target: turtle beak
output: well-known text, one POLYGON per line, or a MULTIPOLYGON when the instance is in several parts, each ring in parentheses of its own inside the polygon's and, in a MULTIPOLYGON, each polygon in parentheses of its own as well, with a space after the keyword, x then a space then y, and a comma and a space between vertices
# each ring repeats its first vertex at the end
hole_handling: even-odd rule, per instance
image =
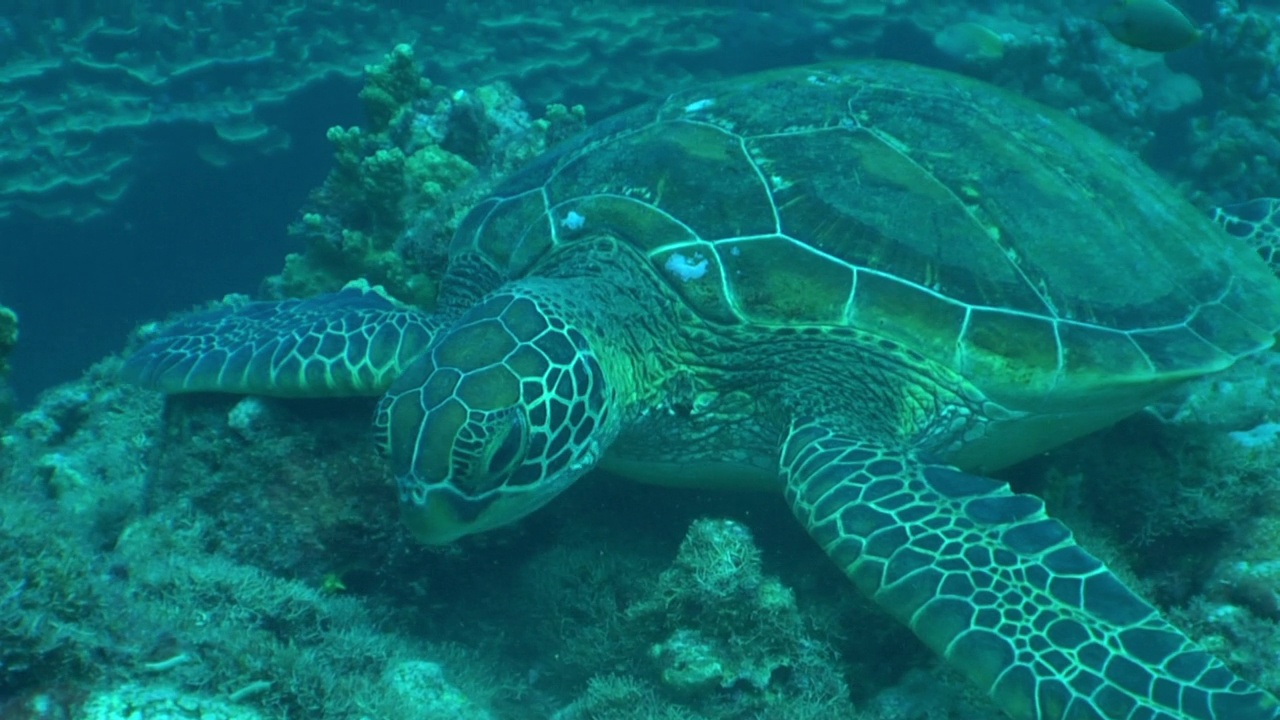
POLYGON ((401 499, 401 520, 414 537, 421 542, 432 545, 445 545, 466 536, 480 533, 511 524, 541 507, 556 496, 559 492, 519 492, 495 493, 479 498, 467 498, 445 484, 431 488, 411 500, 401 499))
POLYGON ((475 518, 477 512, 467 507, 449 492, 440 490, 429 492, 422 504, 405 502, 401 504, 401 521, 418 541, 431 545, 446 545, 479 530, 475 518))

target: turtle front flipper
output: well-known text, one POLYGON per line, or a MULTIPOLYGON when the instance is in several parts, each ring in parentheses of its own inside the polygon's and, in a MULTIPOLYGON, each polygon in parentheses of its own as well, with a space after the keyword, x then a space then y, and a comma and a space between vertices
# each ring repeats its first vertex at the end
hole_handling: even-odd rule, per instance
POLYGON ((1215 208, 1213 212, 1213 219, 1231 235, 1242 239, 1249 243, 1268 264, 1280 275, 1280 198, 1257 198, 1246 202, 1215 208))
POLYGON ((121 372, 123 379, 168 393, 221 392, 288 397, 337 397, 381 394, 406 367, 424 353, 440 326, 432 317, 401 304, 364 282, 356 281, 337 292, 302 300, 250 303, 237 308, 223 308, 190 316, 168 327, 127 359, 121 372))
POLYGON ((911 454, 839 436, 818 424, 796 426, 782 446, 781 469, 789 502, 810 533, 862 591, 915 632, 928 645, 983 688, 1008 715, 1019 720, 1103 720, 1141 718, 1169 720, 1272 720, 1280 715, 1275 699, 1238 678, 1225 666, 1162 618, 1153 607, 1126 588, 1101 562, 1080 548, 1064 525, 1047 517, 1040 499, 1012 493, 1004 484, 918 459, 911 454))

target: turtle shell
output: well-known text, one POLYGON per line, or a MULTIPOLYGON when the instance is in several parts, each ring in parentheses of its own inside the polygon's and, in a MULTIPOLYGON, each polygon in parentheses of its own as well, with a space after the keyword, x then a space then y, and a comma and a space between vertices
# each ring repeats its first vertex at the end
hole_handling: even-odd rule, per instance
POLYGON ((1160 386, 1222 368, 1243 355, 1269 346, 1280 323, 1280 283, 1247 245, 1233 240, 1140 161, 1072 119, 979 81, 924 67, 888 61, 862 61, 774 71, 684 91, 608 120, 509 179, 463 221, 453 251, 484 253, 511 278, 537 271, 567 245, 605 233, 633 246, 699 317, 723 326, 848 326, 876 333, 957 371, 1012 410, 1069 409, 1077 398, 1112 392, 1120 403, 1148 397, 1160 386))

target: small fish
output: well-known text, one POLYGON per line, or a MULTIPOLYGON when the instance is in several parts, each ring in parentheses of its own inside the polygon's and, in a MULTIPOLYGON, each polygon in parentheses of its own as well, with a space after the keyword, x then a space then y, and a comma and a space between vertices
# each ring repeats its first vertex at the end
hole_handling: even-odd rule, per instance
POLYGON ((969 62, 991 61, 998 60, 1004 56, 1005 42, 1001 35, 976 22, 961 22, 947 27, 935 34, 933 42, 936 49, 954 59, 969 62))
POLYGON ((1118 0, 1102 13, 1099 20, 1116 40, 1135 48, 1156 52, 1170 52, 1188 47, 1199 40, 1200 32, 1178 8, 1164 0, 1118 0))

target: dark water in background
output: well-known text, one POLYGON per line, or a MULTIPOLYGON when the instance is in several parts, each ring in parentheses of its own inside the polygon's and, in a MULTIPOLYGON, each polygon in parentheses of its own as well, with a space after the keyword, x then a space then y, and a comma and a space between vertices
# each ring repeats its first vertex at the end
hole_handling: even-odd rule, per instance
POLYGON ((106 216, 82 224, 16 216, 0 221, 0 299, 19 314, 21 339, 13 354, 11 381, 23 404, 29 404, 43 389, 73 379, 94 361, 119 350, 126 334, 138 323, 234 292, 254 293, 264 277, 280 272, 285 254, 297 248, 285 232, 309 190, 320 184, 330 165, 332 153, 324 134, 330 126, 359 123, 356 81, 333 79, 294 95, 287 104, 261 109, 262 119, 289 132, 293 142, 287 150, 216 169, 199 158, 194 150, 209 128, 183 124, 158 128, 151 134, 145 174, 106 216))

